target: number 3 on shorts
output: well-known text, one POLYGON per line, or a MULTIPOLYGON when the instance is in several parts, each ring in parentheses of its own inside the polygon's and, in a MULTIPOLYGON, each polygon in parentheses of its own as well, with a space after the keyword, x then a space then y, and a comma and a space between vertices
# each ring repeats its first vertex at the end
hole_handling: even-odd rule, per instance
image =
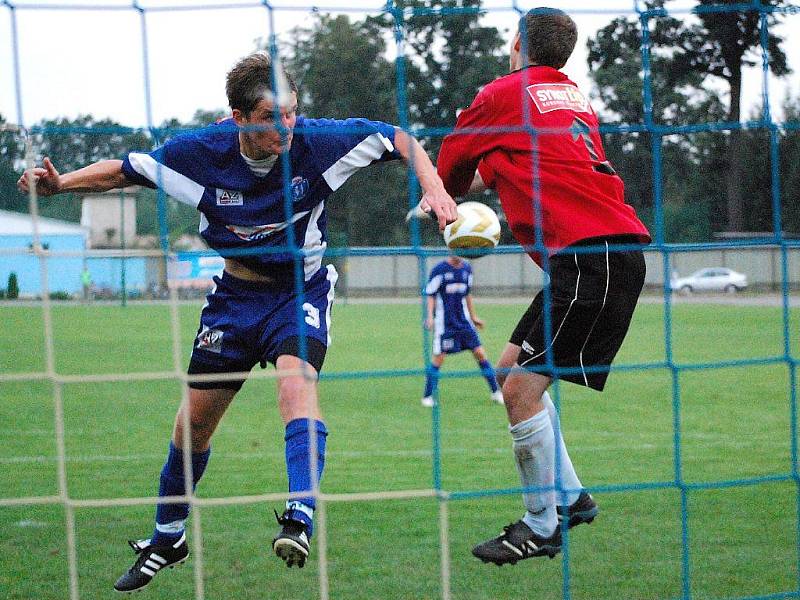
POLYGON ((320 327, 320 313, 319 309, 314 306, 310 303, 305 302, 302 306, 303 310, 306 312, 305 321, 307 324, 317 329, 321 328, 320 327))

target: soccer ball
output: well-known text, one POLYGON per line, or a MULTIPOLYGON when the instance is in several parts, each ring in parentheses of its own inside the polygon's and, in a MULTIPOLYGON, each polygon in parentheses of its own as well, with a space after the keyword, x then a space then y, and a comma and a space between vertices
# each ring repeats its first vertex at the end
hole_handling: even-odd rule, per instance
POLYGON ((479 202, 469 201, 461 203, 457 207, 459 217, 456 221, 446 226, 443 233, 444 239, 448 248, 456 254, 471 257, 477 257, 487 255, 500 242, 501 228, 497 214, 489 207, 479 202))

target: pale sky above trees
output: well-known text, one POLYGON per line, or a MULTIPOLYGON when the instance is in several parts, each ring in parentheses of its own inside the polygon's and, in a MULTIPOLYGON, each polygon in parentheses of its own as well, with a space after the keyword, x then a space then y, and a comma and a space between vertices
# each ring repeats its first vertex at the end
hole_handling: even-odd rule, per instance
MULTIPOLYGON (((132 127, 148 125, 148 114, 144 82, 141 22, 139 13, 129 8, 130 0, 103 0, 102 6, 119 6, 121 10, 53 10, 26 9, 35 0, 14 0, 17 26, 21 107, 17 97, 12 46, 11 10, 0 6, 0 112, 7 120, 30 125, 45 118, 91 114, 98 118, 109 117, 132 127)), ((253 50, 258 39, 268 37, 273 30, 284 39, 292 28, 310 22, 309 8, 301 2, 273 2, 279 7, 271 13, 262 6, 216 10, 160 11, 158 7, 243 4, 234 0, 143 0, 139 5, 153 9, 146 14, 150 71, 150 118, 155 125, 173 116, 187 122, 198 108, 210 110, 225 107, 224 78, 226 71, 239 58, 253 50)), ((633 0, 608 0, 601 4, 588 0, 538 0, 529 6, 545 4, 571 12, 578 24, 582 40, 565 70, 581 87, 589 88, 584 41, 615 17, 632 11, 633 0)), ((772 80, 771 89, 776 106, 781 104, 788 89, 800 95, 800 65, 794 65, 793 57, 800 56, 800 36, 789 34, 785 48, 795 72, 786 81, 772 80)), ((507 41, 518 19, 510 0, 485 0, 486 24, 496 26, 507 41)), ((376 15, 384 2, 380 0, 317 0, 313 4, 335 13, 335 6, 349 6, 351 19, 362 19, 366 13, 352 9, 360 6, 376 15)), ((745 115, 760 101, 761 71, 753 68, 745 76, 745 115)), ((800 30, 800 15, 786 16, 785 30, 800 30)), ((681 0, 669 6, 676 11, 686 10, 693 2, 681 0)), ((65 7, 73 3, 69 0, 51 0, 53 6, 65 7)), ((391 42, 389 52, 396 51, 391 42)))

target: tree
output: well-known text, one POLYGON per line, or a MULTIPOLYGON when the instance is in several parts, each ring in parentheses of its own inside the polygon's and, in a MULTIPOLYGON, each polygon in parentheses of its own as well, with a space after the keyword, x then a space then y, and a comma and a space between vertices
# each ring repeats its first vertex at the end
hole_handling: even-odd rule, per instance
POLYGON ((199 109, 195 111, 195 112, 192 118, 188 124, 191 127, 203 127, 214 123, 229 116, 229 111, 224 109, 207 110, 199 109))
POLYGON ((110 119, 96 119, 90 115, 80 115, 74 119, 62 118, 44 120, 37 124, 34 129, 40 132, 34 136, 34 142, 41 155, 53 157, 57 168, 63 172, 74 170, 100 160, 122 157, 132 150, 152 147, 149 135, 141 131, 126 127, 110 119))
MULTIPOLYGON (((427 128, 446 129, 452 128, 458 110, 467 107, 481 87, 507 72, 508 64, 504 41, 495 27, 487 27, 480 23, 482 0, 400 0, 395 3, 398 9, 406 12, 417 11, 403 22, 403 32, 407 58, 406 71, 409 123, 427 128)), ((395 24, 389 16, 367 19, 388 33, 393 33, 395 24)), ((442 138, 439 134, 433 142, 437 151, 442 138)))
MULTIPOLYGON (((164 205, 167 230, 169 239, 174 240, 185 234, 197 235, 199 216, 195 208, 168 197, 164 205)), ((159 191, 144 187, 140 187, 136 195, 137 234, 142 235, 160 235, 159 196, 159 191)))
MULTIPOLYGON (((394 67, 386 58, 386 43, 372 23, 361 21, 352 22, 344 15, 333 17, 319 14, 309 27, 293 29, 286 64, 298 84, 300 109, 305 116, 316 118, 344 118, 355 116, 390 122, 397 122, 394 67)), ((355 175, 327 200, 329 239, 332 246, 381 245, 407 243, 407 234, 403 217, 407 208, 406 175, 402 164, 375 165, 355 175)))
POLYGON ((19 295, 19 291, 18 280, 16 272, 12 271, 9 275, 7 284, 6 297, 9 299, 17 299, 19 295))
MULTIPOLYGON (((341 118, 355 115, 394 123, 407 122, 410 126, 433 128, 451 128, 455 120, 456 110, 469 104, 479 88, 506 70, 500 54, 501 41, 496 28, 480 27, 478 10, 468 14, 416 15, 404 23, 407 44, 406 81, 407 119, 398 113, 397 69, 386 57, 386 42, 393 34, 394 23, 391 16, 383 15, 353 22, 346 16, 318 16, 309 28, 294 30, 287 63, 299 86, 301 111, 308 116, 341 118)), ((410 238, 403 216, 409 207, 407 170, 400 164, 377 165, 356 175, 327 201, 331 244, 367 245, 407 244, 410 238)), ((451 8, 459 4, 469 8, 480 8, 480 0, 468 0, 458 3, 452 0, 415 1, 401 2, 403 10, 414 8, 451 8)), ((423 242, 434 243, 440 240, 435 228, 423 227, 423 242)), ((442 135, 422 140, 428 151, 435 153, 442 135)))
POLYGON ((14 132, 1 130, 3 125, 8 123, 0 113, 0 209, 22 212, 26 211, 28 202, 26 197, 22 196, 17 190, 16 183, 20 173, 17 172, 17 165, 24 156, 24 149, 20 137, 14 132))
MULTIPOLYGON (((696 32, 691 64, 707 74, 723 79, 729 87, 730 94, 727 118, 731 123, 741 120, 741 101, 742 69, 760 64, 760 56, 755 52, 761 45, 760 19, 765 18, 770 29, 767 42, 767 49, 769 53, 769 68, 775 76, 784 76, 790 72, 782 46, 783 39, 772 32, 780 13, 763 13, 753 10, 738 10, 727 12, 698 12, 701 26, 696 32)), ((727 158, 727 210, 728 230, 740 231, 744 224, 743 186, 744 182, 744 155, 742 151, 741 132, 733 129, 729 136, 727 158)), ((699 7, 723 4, 732 5, 741 4, 736 0, 699 0, 699 7)), ((767 7, 777 7, 786 3, 782 0, 761 0, 760 5, 767 7)))
POLYGON ((303 114, 315 117, 347 116, 356 115, 372 119, 393 122, 397 120, 397 108, 395 94, 395 70, 386 58, 386 43, 381 35, 376 35, 375 27, 367 21, 351 22, 347 15, 335 16, 317 15, 310 28, 297 28, 293 30, 287 66, 299 86, 299 100, 303 114))
MULTIPOLYGON (((150 148, 152 143, 148 134, 122 125, 110 119, 96 119, 90 115, 80 115, 74 119, 65 118, 45 119, 35 125, 33 129, 34 146, 39 151, 38 161, 45 156, 51 157, 57 169, 62 173, 74 170, 100 160, 124 157, 130 151, 150 148)), ((41 215, 76 222, 80 221, 81 207, 77 194, 65 194, 39 200, 41 215)))
MULTIPOLYGON (((660 175, 663 192, 666 241, 705 241, 710 239, 713 225, 724 223, 717 208, 718 190, 724 187, 720 168, 709 170, 700 167, 717 162, 723 146, 720 134, 698 133, 689 135, 658 138, 662 162, 660 175), (702 171, 703 177, 691 176, 702 171)), ((704 88, 704 75, 692 67, 695 32, 688 30, 682 21, 669 17, 661 17, 650 22, 652 122, 661 125, 681 125, 724 118, 724 106, 714 90, 704 88)), ((589 71, 607 113, 606 120, 618 120, 632 125, 645 122, 641 27, 636 19, 616 18, 587 42, 589 71)), ((652 202, 654 195, 652 138, 649 133, 630 132, 604 135, 607 155, 626 183, 626 201, 635 206, 652 230, 655 218, 652 202)), ((662 8, 663 1, 655 0, 647 4, 648 9, 662 8)))
MULTIPOLYGON (((406 57, 405 66, 408 115, 407 120, 410 125, 427 129, 429 133, 420 141, 435 160, 444 135, 454 126, 458 111, 469 106, 481 87, 508 72, 508 53, 505 42, 496 27, 481 25, 482 0, 397 0, 394 5, 405 14, 415 11, 402 22, 406 57)), ((422 243, 441 244, 441 239, 434 227, 421 227, 422 243)), ((388 34, 394 32, 395 23, 385 15, 372 21, 388 34)), ((494 192, 489 192, 479 199, 500 211, 499 202, 494 192)))
MULTIPOLYGON (((780 165, 782 200, 782 222, 784 231, 800 235, 800 171, 797 167, 800 163, 800 132, 796 129, 791 131, 783 131, 779 147, 780 157, 780 165)), ((784 108, 785 120, 796 123, 800 122, 800 95, 793 98, 787 98, 784 108)))
MULTIPOLYGON (((651 17, 649 24, 651 44, 653 116, 654 123, 671 125, 741 120, 741 73, 743 67, 754 65, 760 40, 759 13, 751 10, 728 12, 698 12, 698 23, 686 22, 666 16, 651 17), (708 83, 708 77, 719 77, 728 83, 730 97, 727 109, 708 83)), ((664 187, 678 196, 669 196, 669 201, 698 202, 704 204, 712 229, 740 230, 744 227, 762 227, 765 219, 756 216, 759 194, 748 190, 761 172, 769 172, 768 164, 758 164, 765 155, 764 140, 756 141, 760 134, 734 130, 724 134, 709 132, 686 135, 676 149, 673 139, 663 138, 664 187), (742 148, 755 142, 762 147, 758 154, 746 153, 742 148), (753 206, 743 206, 745 197, 753 206)), ((607 106, 625 121, 636 124, 643 122, 641 43, 640 26, 633 20, 616 19, 590 42, 590 71, 607 106)), ((771 33, 768 43, 771 57, 769 68, 778 76, 788 73, 785 56, 780 47, 781 38, 771 33)), ((625 173, 624 164, 627 159, 633 166, 650 163, 649 151, 642 145, 629 143, 619 171, 625 173)), ((639 193, 653 189, 646 177, 632 169, 625 177, 630 189, 639 193)), ((647 3, 647 9, 662 9, 668 0, 653 0, 647 3)), ((697 7, 722 3, 717 0, 700 0, 697 7)), ((778 21, 775 13, 766 17, 771 27, 778 21)), ((782 0, 761 3, 773 7, 782 4, 782 0)), ((727 0, 722 4, 736 4, 727 0)))

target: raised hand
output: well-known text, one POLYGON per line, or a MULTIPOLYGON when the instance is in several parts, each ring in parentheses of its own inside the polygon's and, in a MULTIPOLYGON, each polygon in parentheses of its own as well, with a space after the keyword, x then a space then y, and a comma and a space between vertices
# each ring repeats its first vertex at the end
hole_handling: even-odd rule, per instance
POLYGON ((61 191, 61 177, 49 158, 45 156, 42 167, 38 167, 25 171, 18 181, 17 184, 19 191, 25 194, 29 193, 31 180, 32 181, 39 196, 49 196, 57 194, 61 191))

